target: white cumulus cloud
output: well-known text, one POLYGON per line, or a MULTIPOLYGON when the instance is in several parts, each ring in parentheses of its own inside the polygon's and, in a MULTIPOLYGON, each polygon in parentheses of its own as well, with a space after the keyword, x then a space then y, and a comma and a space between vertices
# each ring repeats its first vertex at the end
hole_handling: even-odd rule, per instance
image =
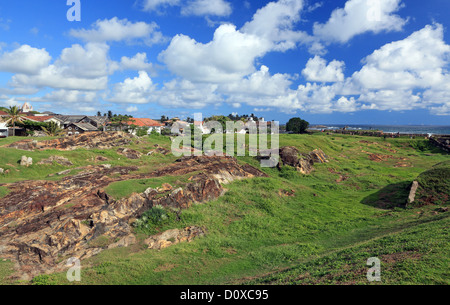
POLYGON ((327 66, 326 60, 318 56, 314 56, 316 57, 309 59, 304 70, 303 69, 302 73, 308 81, 319 82, 336 82, 344 80, 344 75, 343 70, 345 63, 341 61, 332 60, 327 66))
POLYGON ((347 0, 345 7, 334 10, 329 20, 325 24, 315 23, 313 32, 315 36, 320 38, 325 41, 345 43, 357 35, 369 32, 378 33, 384 31, 400 31, 406 23, 406 21, 394 13, 401 9, 401 0, 347 0))

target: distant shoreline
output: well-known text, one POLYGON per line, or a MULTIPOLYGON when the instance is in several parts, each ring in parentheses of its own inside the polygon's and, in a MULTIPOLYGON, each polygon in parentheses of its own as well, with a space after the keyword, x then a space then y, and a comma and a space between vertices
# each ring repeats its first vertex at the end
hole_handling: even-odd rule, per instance
POLYGON ((381 131, 385 133, 390 134, 388 133, 399 134, 398 133, 407 135, 408 134, 433 135, 450 135, 450 126, 426 125, 383 125, 361 124, 311 124, 310 130, 340 130, 344 128, 350 131, 381 131))

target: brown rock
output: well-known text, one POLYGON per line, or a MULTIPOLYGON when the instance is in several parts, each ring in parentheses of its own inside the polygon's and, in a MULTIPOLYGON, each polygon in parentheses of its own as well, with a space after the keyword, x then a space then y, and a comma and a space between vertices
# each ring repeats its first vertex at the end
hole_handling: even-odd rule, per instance
MULTIPOLYGON (((221 157, 194 157, 186 158, 155 172, 144 174, 131 174, 138 167, 123 167, 105 168, 101 166, 89 166, 76 175, 65 177, 58 181, 22 181, 5 185, 10 190, 9 194, 0 199, 0 257, 15 261, 21 274, 27 273, 31 276, 48 272, 61 271, 64 266, 58 263, 60 257, 77 257, 86 258, 98 253, 104 248, 91 248, 89 242, 103 235, 110 241, 116 241, 104 247, 119 247, 134 243, 131 235, 130 220, 138 218, 151 207, 158 204, 169 207, 188 208, 194 203, 200 203, 222 196, 224 189, 214 175, 220 175, 235 179, 266 176, 262 171, 247 165, 240 165, 235 158, 221 157), (194 172, 202 172, 194 177, 183 189, 170 190, 169 184, 163 187, 169 191, 162 194, 152 188, 141 194, 133 194, 128 198, 115 200, 104 192, 104 188, 114 182, 132 179, 146 179, 168 175, 183 175, 194 172)), ((180 231, 174 242, 189 241, 203 233, 193 228, 180 231)), ((157 247, 171 246, 172 240, 161 239, 157 247)))
POLYGON ((9 145, 7 147, 30 151, 37 149, 40 150, 50 149, 63 150, 75 150, 81 148, 91 149, 95 148, 102 149, 109 149, 109 148, 127 145, 131 142, 132 137, 130 134, 123 132, 93 132, 75 136, 65 137, 47 141, 25 140, 16 142, 9 145))
POLYGON ((126 148, 119 148, 117 151, 117 153, 126 157, 130 159, 137 159, 141 158, 142 155, 143 154, 135 150, 126 148))
POLYGON ((53 165, 53 162, 60 164, 58 165, 67 166, 71 166, 74 164, 66 158, 61 156, 52 156, 47 159, 42 160, 37 164, 42 165, 53 165))
POLYGON ((205 230, 199 227, 192 226, 184 229, 185 230, 174 229, 166 231, 157 235, 152 236, 145 240, 144 243, 147 244, 149 249, 154 249, 158 250, 166 248, 172 245, 177 244, 181 242, 190 242, 194 239, 205 235, 205 230))

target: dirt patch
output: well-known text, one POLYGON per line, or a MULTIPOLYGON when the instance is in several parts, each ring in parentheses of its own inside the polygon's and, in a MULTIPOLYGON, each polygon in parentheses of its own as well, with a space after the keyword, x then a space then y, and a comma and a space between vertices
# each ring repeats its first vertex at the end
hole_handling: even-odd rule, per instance
POLYGON ((155 269, 154 268, 154 272, 158 272, 156 273, 170 271, 177 267, 179 265, 171 264, 167 264, 159 266, 155 269))
POLYGON ((392 159, 395 157, 391 155, 374 154, 370 154, 369 157, 370 160, 376 162, 384 162, 390 159, 392 159))

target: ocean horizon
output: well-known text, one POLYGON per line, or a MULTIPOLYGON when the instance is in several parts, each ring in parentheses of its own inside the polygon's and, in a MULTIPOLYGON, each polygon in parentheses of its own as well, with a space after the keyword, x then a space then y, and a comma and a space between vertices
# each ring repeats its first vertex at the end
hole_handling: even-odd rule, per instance
POLYGON ((311 130, 318 130, 325 129, 316 126, 325 126, 329 129, 341 129, 345 127, 349 130, 377 130, 382 131, 386 133, 414 134, 435 135, 450 135, 450 126, 426 125, 387 125, 365 124, 311 124, 311 130))

